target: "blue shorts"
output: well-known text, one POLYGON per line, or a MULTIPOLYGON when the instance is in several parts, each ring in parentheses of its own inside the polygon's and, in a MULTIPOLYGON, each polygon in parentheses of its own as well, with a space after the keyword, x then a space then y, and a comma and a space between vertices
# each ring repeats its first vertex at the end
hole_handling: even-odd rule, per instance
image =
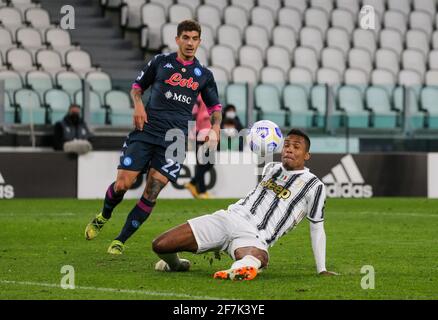
POLYGON ((132 139, 129 135, 125 142, 121 151, 120 162, 118 168, 119 169, 134 171, 138 171, 145 174, 149 168, 154 168, 169 179, 172 182, 176 182, 181 169, 181 164, 174 159, 166 159, 165 153, 166 149, 164 146, 146 141, 137 139, 132 139))

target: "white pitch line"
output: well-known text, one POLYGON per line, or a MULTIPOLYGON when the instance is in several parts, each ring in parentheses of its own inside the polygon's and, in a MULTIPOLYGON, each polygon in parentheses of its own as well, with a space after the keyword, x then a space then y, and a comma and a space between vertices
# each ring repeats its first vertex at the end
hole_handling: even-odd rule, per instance
MULTIPOLYGON (((76 215, 76 213, 70 212, 61 212, 57 213, 32 213, 40 217, 44 217, 51 216, 55 217, 74 216, 76 215)), ((7 213, 2 213, 1 212, 0 217, 12 217, 18 215, 28 215, 28 213, 20 212, 18 213, 11 212, 7 213)))
POLYGON ((414 213, 400 212, 390 212, 372 211, 357 211, 359 212, 349 213, 353 215, 356 214, 362 214, 366 215, 371 214, 385 216, 404 216, 421 217, 434 218, 438 218, 438 214, 430 214, 420 213, 412 212, 414 213))
MULTIPOLYGON (((145 295, 152 296, 171 297, 192 299, 215 300, 231 300, 217 297, 203 296, 195 296, 187 294, 172 293, 151 291, 137 290, 122 289, 110 288, 90 287, 84 286, 75 286, 75 290, 85 290, 107 292, 123 293, 145 295)), ((19 281, 0 280, 0 284, 24 285, 27 286, 38 286, 45 287, 58 288, 62 289, 60 285, 56 284, 35 282, 19 281)), ((71 289, 64 289, 69 291, 73 289, 71 289)))

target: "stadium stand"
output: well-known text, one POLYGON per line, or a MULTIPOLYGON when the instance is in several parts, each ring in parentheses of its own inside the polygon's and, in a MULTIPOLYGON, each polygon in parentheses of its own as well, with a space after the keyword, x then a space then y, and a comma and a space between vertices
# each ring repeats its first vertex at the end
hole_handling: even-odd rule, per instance
MULTIPOLYGON (((414 130, 436 128, 437 107, 432 103, 438 89, 438 55, 437 2, 433 0, 169 0, 133 0, 71 1, 76 10, 76 30, 62 30, 58 25, 60 4, 53 0, 41 0, 39 4, 31 2, 23 5, 9 1, 7 6, 0 7, 0 79, 5 79, 5 91, 12 109, 19 104, 15 99, 16 93, 23 89, 35 91, 36 95, 26 92, 41 109, 46 105, 52 117, 39 118, 39 122, 53 122, 55 95, 62 101, 62 111, 67 101, 82 102, 83 80, 90 85, 90 105, 94 124, 129 125, 130 104, 127 89, 147 56, 176 50, 174 39, 178 21, 189 18, 197 19, 203 26, 202 42, 198 52, 198 59, 212 70, 218 84, 219 95, 224 104, 234 102, 242 119, 246 122, 248 105, 253 99, 256 116, 276 121, 283 126, 299 126, 307 129, 342 128, 403 130, 407 121, 414 130), (362 10, 364 6, 373 6, 375 27, 363 30, 361 22, 368 11, 362 10), (118 26, 108 16, 109 11, 116 14, 118 26), (128 40, 129 31, 137 36, 136 41, 128 40), (126 83, 120 89, 119 83, 126 83)), ((9 110, 7 122, 20 120, 9 110)))

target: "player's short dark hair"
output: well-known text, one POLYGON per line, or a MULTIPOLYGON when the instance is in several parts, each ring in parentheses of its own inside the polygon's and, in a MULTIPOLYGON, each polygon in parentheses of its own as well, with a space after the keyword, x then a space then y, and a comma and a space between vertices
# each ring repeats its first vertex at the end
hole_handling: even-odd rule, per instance
POLYGON ((308 152, 310 149, 311 144, 309 136, 304 132, 302 130, 296 129, 292 129, 288 132, 287 136, 294 135, 298 136, 303 137, 306 143, 306 148, 308 152))
POLYGON ((179 23, 177 27, 177 36, 180 37, 183 32, 185 31, 189 32, 192 31, 196 31, 200 34, 198 35, 201 36, 201 27, 199 23, 197 21, 193 20, 189 19, 191 20, 185 20, 179 23))

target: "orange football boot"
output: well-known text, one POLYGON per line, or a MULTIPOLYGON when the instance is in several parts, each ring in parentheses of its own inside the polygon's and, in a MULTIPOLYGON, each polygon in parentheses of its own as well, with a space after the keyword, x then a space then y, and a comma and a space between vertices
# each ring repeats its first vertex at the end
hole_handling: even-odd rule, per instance
POLYGON ((236 269, 231 269, 227 270, 219 271, 214 274, 214 278, 216 279, 233 280, 239 281, 244 280, 250 280, 254 279, 257 275, 257 269, 253 267, 249 266, 245 267, 243 267, 236 269))

